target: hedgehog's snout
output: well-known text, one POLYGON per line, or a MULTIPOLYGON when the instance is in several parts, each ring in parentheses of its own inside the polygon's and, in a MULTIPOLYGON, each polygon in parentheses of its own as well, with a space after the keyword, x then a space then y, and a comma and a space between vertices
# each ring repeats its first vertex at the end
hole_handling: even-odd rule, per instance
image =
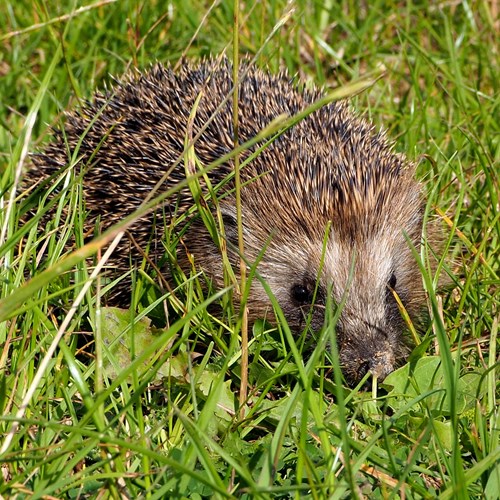
POLYGON ((340 354, 340 358, 342 367, 347 380, 352 385, 356 385, 369 371, 377 380, 382 380, 396 368, 397 361, 395 353, 393 348, 389 342, 385 341, 373 343, 366 339, 354 346, 353 343, 341 345, 340 354))
POLYGON ((382 380, 395 369, 395 363, 394 354, 389 351, 380 351, 366 359, 357 359, 358 365, 356 370, 357 374, 355 381, 362 379, 369 371, 375 379, 382 380))
POLYGON ((389 347, 389 350, 377 351, 373 356, 368 365, 369 369, 373 376, 380 380, 382 380, 390 373, 394 370, 395 366, 395 359, 393 351, 389 347))

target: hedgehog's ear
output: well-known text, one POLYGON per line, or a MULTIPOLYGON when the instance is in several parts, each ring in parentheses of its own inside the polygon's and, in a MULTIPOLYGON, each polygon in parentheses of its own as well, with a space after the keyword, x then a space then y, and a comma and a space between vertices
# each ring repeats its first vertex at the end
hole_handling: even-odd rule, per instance
POLYGON ((224 227, 224 231, 226 238, 228 242, 236 247, 238 246, 238 236, 236 215, 235 211, 235 207, 230 206, 226 205, 221 205, 220 210, 224 227))

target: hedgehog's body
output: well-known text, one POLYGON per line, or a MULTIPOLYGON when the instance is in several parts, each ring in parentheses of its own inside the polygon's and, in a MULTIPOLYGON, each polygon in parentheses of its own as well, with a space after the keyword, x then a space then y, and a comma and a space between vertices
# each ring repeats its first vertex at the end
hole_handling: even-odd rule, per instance
MULTIPOLYGON (((333 103, 321 108, 276 138, 242 169, 243 182, 250 181, 241 189, 245 256, 252 263, 265 246, 266 250, 257 269, 276 297, 291 327, 298 333, 303 329, 317 281, 318 285, 311 318, 314 330, 322 327, 328 292, 336 304, 347 294, 337 329, 341 358, 347 378, 356 382, 367 370, 384 377, 404 357, 403 323, 392 289, 396 291, 411 317, 415 318, 424 307, 419 272, 404 234, 418 249, 421 236, 423 206, 418 183, 414 179, 414 165, 392 151, 384 137, 350 111, 345 103, 333 103), (330 227, 325 246, 325 231, 330 227)), ((175 73, 158 65, 149 72, 117 85, 111 93, 96 95, 92 103, 67 118, 64 134, 36 158, 32 178, 46 177, 66 165, 81 141, 77 155, 85 169, 84 186, 88 228, 93 228, 98 217, 105 228, 137 208, 156 183, 182 155, 186 139, 195 136, 216 113, 193 147, 197 157, 205 167, 233 149, 233 123, 231 98, 217 114, 216 109, 232 90, 231 66, 207 62, 175 73), (193 131, 187 130, 192 113, 193 131), (194 103, 202 93, 198 106, 194 103)), ((319 91, 302 91, 285 77, 274 77, 253 68, 243 67, 239 90, 239 143, 250 140, 279 115, 295 115, 322 96, 319 91)), ((179 262, 187 266, 186 250, 193 254, 195 263, 219 286, 223 286, 222 256, 200 221, 194 221, 178 249, 179 262)), ((149 255, 154 261, 164 257, 163 220, 155 225, 152 213, 131 228, 132 237, 144 248, 149 244, 149 255)), ((232 244, 237 240, 235 198, 231 192, 220 201, 231 261, 240 262, 232 244)), ((273 315, 269 300, 258 281, 253 283, 249 300, 250 318, 273 315)), ((129 242, 116 251, 111 263, 121 271, 130 268, 130 255, 141 256, 129 242)), ((185 177, 185 162, 181 159, 163 186, 163 191, 185 177)), ((233 171, 231 161, 209 172, 214 185, 233 171)), ((193 204, 190 194, 183 190, 182 210, 193 204)), ((163 216, 179 202, 177 198, 157 212, 163 216)), ((250 150, 241 155, 247 159, 250 150)))

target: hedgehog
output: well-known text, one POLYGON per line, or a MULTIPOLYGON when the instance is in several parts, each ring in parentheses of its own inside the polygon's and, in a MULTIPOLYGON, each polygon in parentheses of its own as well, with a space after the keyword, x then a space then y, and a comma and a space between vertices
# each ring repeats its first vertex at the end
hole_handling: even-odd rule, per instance
MULTIPOLYGON (((396 151, 386 135, 352 110, 349 103, 344 100, 327 103, 266 141, 261 140, 241 153, 241 213, 245 260, 249 266, 257 262, 257 274, 269 286, 293 333, 300 334, 306 326, 316 333, 324 327, 326 306, 343 306, 335 330, 343 376, 352 386, 369 373, 381 380, 403 362, 409 350, 402 307, 416 323, 426 308, 421 276, 411 250, 421 246, 425 202, 421 185, 415 178, 415 164, 396 151)), ((87 214, 85 226, 91 234, 98 223, 103 230, 137 209, 157 183, 169 173, 158 192, 164 192, 186 179, 185 161, 186 137, 194 137, 194 154, 203 167, 225 156, 229 159, 206 174, 212 186, 221 185, 217 209, 222 216, 227 253, 237 275, 239 266, 237 219, 233 175, 234 125, 232 100, 233 72, 231 62, 212 59, 185 64, 177 71, 159 63, 142 72, 135 71, 116 81, 110 89, 95 93, 92 99, 66 115, 64 125, 41 153, 35 154, 24 183, 33 184, 44 178, 48 182, 70 165, 83 173, 83 193, 87 214)), ((323 89, 306 86, 283 72, 275 76, 245 61, 239 68, 238 140, 241 145, 254 139, 280 116, 294 117, 326 95, 323 89)), ((175 213, 186 212, 196 204, 189 189, 184 188, 155 211, 140 218, 130 229, 130 239, 124 238, 110 259, 110 267, 120 275, 145 258, 137 247, 147 248, 149 261, 158 264, 168 280, 172 278, 165 256, 165 230, 175 213)), ((200 218, 192 217, 183 232, 176 259, 187 273, 193 263, 217 289, 224 286, 224 268, 220 248, 200 218)), ((252 280, 248 300, 249 321, 274 317, 271 301, 260 280, 252 280)), ((108 300, 110 304, 126 306, 130 299, 131 281, 121 280, 108 300)))

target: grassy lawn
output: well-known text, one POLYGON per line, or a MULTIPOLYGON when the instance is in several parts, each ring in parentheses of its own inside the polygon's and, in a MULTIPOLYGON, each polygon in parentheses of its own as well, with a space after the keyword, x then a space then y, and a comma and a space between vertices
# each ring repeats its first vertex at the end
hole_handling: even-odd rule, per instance
MULTIPOLYGON (((500 297, 499 33, 498 8, 496 2, 353 2, 264 0, 260 2, 125 0, 54 2, 47 0, 0 0, 0 467, 0 498, 436 498, 500 498, 500 422, 498 380, 500 297), (182 57, 196 58, 225 52, 232 59, 234 8, 239 8, 239 51, 273 73, 285 69, 305 82, 352 93, 352 105, 397 142, 395 148, 415 160, 428 197, 427 217, 443 227, 444 245, 436 256, 431 245, 424 245, 420 259, 431 318, 428 327, 415 333, 418 344, 407 363, 371 391, 342 385, 336 353, 327 330, 314 340, 292 337, 285 323, 273 329, 265 321, 250 325, 247 375, 241 368, 246 350, 226 296, 202 289, 199 275, 178 276, 178 288, 164 298, 155 293, 144 270, 133 270, 134 287, 130 311, 101 306, 108 282, 90 279, 94 267, 88 257, 99 257, 124 223, 78 252, 68 250, 68 241, 83 242, 81 178, 61 178, 68 186, 58 198, 40 197, 38 216, 25 226, 19 222, 27 199, 19 180, 30 164, 29 154, 43 148, 65 113, 133 67, 144 69, 157 61, 175 66, 182 57), (222 302, 223 320, 211 314, 214 301, 222 302), (41 215, 50 209, 52 221, 43 231, 41 215), (242 384, 247 395, 243 405, 239 396, 242 384)), ((179 243, 173 233, 165 245, 169 252, 179 243)))

